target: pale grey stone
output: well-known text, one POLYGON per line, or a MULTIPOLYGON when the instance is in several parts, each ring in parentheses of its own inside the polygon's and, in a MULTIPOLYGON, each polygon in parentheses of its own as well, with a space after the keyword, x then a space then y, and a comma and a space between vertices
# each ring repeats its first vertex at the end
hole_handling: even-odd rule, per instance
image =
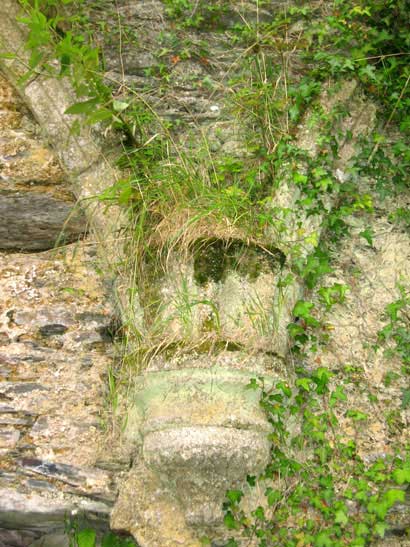
POLYGON ((70 547, 70 540, 67 534, 47 534, 38 539, 32 543, 31 543, 29 547, 70 547))

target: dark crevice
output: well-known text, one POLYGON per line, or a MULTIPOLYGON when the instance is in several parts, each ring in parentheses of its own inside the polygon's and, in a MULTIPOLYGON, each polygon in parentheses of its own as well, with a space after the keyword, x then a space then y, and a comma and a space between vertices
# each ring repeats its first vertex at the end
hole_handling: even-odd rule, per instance
POLYGON ((276 248, 266 248, 253 243, 246 243, 241 240, 231 238, 227 239, 213 238, 208 239, 199 239, 192 246, 192 250, 194 257, 194 279, 199 285, 203 285, 211 281, 216 282, 224 281, 228 271, 235 271, 242 277, 247 278, 253 281, 262 273, 267 271, 276 272, 283 267, 286 261, 286 257, 281 251, 276 248))

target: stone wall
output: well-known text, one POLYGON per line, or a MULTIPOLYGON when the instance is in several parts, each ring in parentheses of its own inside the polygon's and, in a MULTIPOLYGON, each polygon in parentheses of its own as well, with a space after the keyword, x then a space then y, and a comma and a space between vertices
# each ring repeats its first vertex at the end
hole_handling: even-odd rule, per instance
POLYGON ((40 129, 21 101, 17 92, 0 76, 0 418, 0 546, 46 545, 44 535, 50 535, 62 545, 68 540, 63 537, 65 520, 83 514, 98 528, 106 528, 116 489, 113 474, 103 468, 107 453, 106 431, 109 426, 107 387, 107 374, 113 363, 112 327, 113 309, 104 280, 99 273, 95 241, 87 234, 87 221, 54 154, 40 136, 40 129))
POLYGON ((69 539, 63 532, 70 521, 84 520, 99 531, 107 530, 110 511, 116 495, 116 478, 129 463, 119 457, 113 462, 109 434, 111 423, 107 376, 114 367, 113 332, 114 318, 112 268, 114 253, 112 239, 117 237, 114 226, 120 217, 116 214, 106 217, 102 209, 80 199, 93 196, 115 180, 116 173, 101 155, 93 137, 87 131, 73 138, 63 112, 73 99, 69 87, 63 82, 53 89, 53 82, 39 79, 18 90, 19 63, 25 64, 23 49, 24 31, 15 21, 19 10, 17 3, 5 2, 0 8, 5 33, 1 38, 3 52, 17 51, 17 60, 3 67, 9 78, 0 77, 0 350, 0 544, 5 547, 25 547, 31 545, 67 545, 69 539))
MULTIPOLYGON (((81 512, 103 529, 110 514, 113 529, 132 534, 142 547, 199 546, 203 533, 220 542, 224 537, 221 506, 227 488, 240 487, 247 474, 257 474, 269 460, 268 423, 258 404, 258 393, 244 389, 250 378, 263 375, 268 383, 280 378, 292 383, 292 369, 287 361, 288 343, 286 326, 303 288, 298 282, 284 293, 278 290, 278 280, 287 273, 287 254, 297 225, 304 222, 307 237, 319 229, 321 218, 289 216, 286 237, 271 231, 258 244, 236 231, 207 225, 193 234, 187 253, 170 252, 166 274, 148 280, 162 302, 155 319, 167 326, 145 369, 134 373, 127 388, 127 424, 120 438, 109 438, 104 429, 109 420, 104 395, 107 371, 113 366, 113 350, 110 335, 113 311, 104 281, 95 270, 102 265, 110 280, 122 248, 116 244, 122 217, 115 209, 106 216, 103 209, 81 213, 81 203, 112 183, 119 174, 102 158, 97 138, 85 126, 77 140, 69 132, 70 119, 63 112, 74 98, 68 82, 36 77, 18 90, 37 121, 38 127, 3 79, 2 110, 0 207, 10 214, 0 226, 0 244, 3 250, 0 275, 2 367, 0 410, 5 415, 1 437, 3 456, 0 478, 0 527, 4 545, 42 545, 45 533, 50 541, 65 542, 61 534, 65 515, 81 512), (188 325, 178 313, 178 298, 184 294, 197 303, 188 325), (253 275, 235 264, 231 254, 238 249, 246 265, 257 264, 253 275), (210 323, 217 326, 218 337, 200 347, 210 323), (39 127, 54 147, 58 161, 37 134, 39 127), (264 324, 249 320, 255 302, 264 324), (181 351, 161 354, 161 347, 175 344, 181 351), (216 277, 212 259, 225 265, 216 277), (111 449, 109 442, 124 443, 124 451, 111 449), (95 230, 85 237, 89 222, 95 230)), ((185 39, 191 44, 192 55, 178 60, 167 54, 168 85, 164 88, 157 74, 158 44, 170 41, 174 28, 159 0, 105 2, 89 9, 105 54, 106 76, 117 97, 126 93, 124 84, 141 93, 163 122, 180 122, 180 128, 173 135, 178 145, 194 153, 205 136, 215 158, 227 155, 236 159, 246 155, 246 127, 232 116, 224 84, 239 67, 244 51, 221 32, 186 30, 185 39), (105 25, 111 29, 106 37, 97 31, 105 25), (207 56, 199 53, 206 38, 207 56)), ((349 105, 350 113, 333 132, 351 131, 354 143, 374 122, 374 107, 364 101, 354 83, 346 82, 339 94, 324 93, 320 99, 323 109, 349 105)), ((24 64, 24 29, 15 24, 16 2, 6 0, 0 11, 7 23, 0 26, 3 49, 16 51, 17 59, 3 62, 3 71, 16 86, 24 64)), ((319 136, 311 128, 308 115, 298 129, 298 144, 314 157, 319 136)), ((239 1, 222 22, 227 28, 239 20, 256 18, 253 3, 239 1)), ((283 173, 283 184, 270 204, 292 208, 298 195, 283 173)), ((353 152, 352 143, 340 142, 340 158, 333 167, 340 178, 353 152)), ((117 290, 122 308, 131 307, 126 295, 131 282, 125 277, 117 290)), ((279 3, 272 2, 269 10, 262 10, 257 16, 269 19, 279 3)), ((133 290, 143 305, 147 300, 143 284, 133 290)), ((150 307, 137 329, 148 333, 150 307)), ((166 228, 168 232, 179 229, 177 214, 166 228)), ((392 272, 392 278, 407 268, 398 268, 392 272)))

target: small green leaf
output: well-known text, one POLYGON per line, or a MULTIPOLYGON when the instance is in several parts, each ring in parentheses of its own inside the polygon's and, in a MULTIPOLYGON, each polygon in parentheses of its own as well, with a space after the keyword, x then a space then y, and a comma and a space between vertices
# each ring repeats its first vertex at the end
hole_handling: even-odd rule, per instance
POLYGON ((405 500, 405 493, 403 490, 395 489, 390 489, 383 495, 383 499, 388 503, 390 507, 394 505, 397 502, 404 502, 405 500))
POLYGON ((365 523, 361 522, 360 522, 355 525, 355 531, 358 536, 362 536, 366 537, 369 533, 370 532, 369 528, 365 523))
POLYGON ((272 506, 282 499, 283 495, 279 490, 275 490, 271 488, 268 488, 265 493, 266 496, 268 501, 269 506, 272 506))
POLYGON ((259 386, 256 379, 254 378, 252 378, 246 386, 245 385, 246 389, 256 390, 259 389, 259 386))
POLYGON ((97 97, 85 101, 76 103, 66 109, 65 113, 74 115, 77 114, 86 114, 94 112, 97 104, 99 105, 100 99, 97 97))
POLYGON ((233 504, 238 504, 243 496, 243 492, 239 490, 229 490, 226 494, 227 497, 229 501, 233 504))
POLYGON ((293 181, 297 184, 302 184, 300 185, 306 184, 307 180, 308 182, 308 177, 305 175, 297 172, 293 174, 293 181))
POLYGON ((311 388, 311 382, 310 378, 298 378, 295 383, 296 383, 296 386, 302 388, 304 391, 309 392, 311 388))
POLYGON ((259 506, 258 506, 256 510, 252 513, 255 517, 256 519, 261 520, 265 520, 265 513, 263 507, 259 506))
POLYGON ((395 469, 392 474, 393 479, 398 485, 402 485, 406 483, 410 483, 410 467, 404 467, 406 468, 395 469))
POLYGON ((329 402, 330 406, 330 407, 334 407, 338 401, 346 401, 347 397, 344 390, 342 386, 337 386, 335 390, 331 393, 329 402))
POLYGON ((281 390, 286 397, 291 397, 292 393, 292 391, 287 383, 281 381, 276 384, 276 388, 281 390))
POLYGON ((113 107, 114 111, 119 112, 121 112, 125 110, 129 107, 129 103, 128 103, 124 101, 117 100, 113 100, 113 107))
POLYGON ((293 314, 296 318, 297 317, 305 318, 310 316, 310 312, 314 306, 313 303, 307 301, 299 300, 296 304, 293 310, 293 314))
POLYGON ((373 238, 374 234, 372 229, 369 227, 363 231, 359 233, 359 236, 363 237, 372 248, 373 246, 373 238))
POLYGON ((118 117, 114 116, 111 110, 104 108, 102 108, 97 110, 92 112, 93 113, 90 112, 87 118, 87 123, 92 124, 96 123, 113 119, 117 121, 118 121, 118 117))
POLYGON ((333 539, 330 538, 330 532, 328 531, 322 531, 317 535, 314 544, 315 547, 334 547, 334 543, 333 539))
POLYGON ((95 547, 96 543, 96 534, 95 530, 87 528, 82 530, 76 534, 76 539, 78 546, 79 547, 95 547))
POLYGON ((388 525, 386 523, 382 522, 377 522, 375 525, 375 531, 378 536, 382 538, 384 537, 386 529, 388 528, 388 525))
POLYGON ((367 414, 355 409, 351 409, 347 411, 346 416, 351 418, 355 421, 364 421, 368 419, 368 415, 367 414))
POLYGON ((345 512, 341 510, 337 510, 335 513, 335 523, 345 525, 349 520, 345 512))
POLYGON ((233 515, 229 510, 225 515, 224 518, 224 523, 227 528, 232 530, 233 529, 238 529, 239 525, 235 519, 233 515))

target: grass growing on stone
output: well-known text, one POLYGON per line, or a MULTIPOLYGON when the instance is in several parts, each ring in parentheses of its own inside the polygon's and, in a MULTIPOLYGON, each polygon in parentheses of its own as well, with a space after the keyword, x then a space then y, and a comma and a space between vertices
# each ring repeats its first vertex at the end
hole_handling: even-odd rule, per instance
MULTIPOLYGON (((404 486, 410 483, 408 447, 396 448, 391 456, 367 462, 361 456, 354 440, 341 437, 336 409, 347 401, 344 387, 332 384, 333 373, 322 364, 309 373, 302 366, 306 359, 328 343, 329 333, 313 304, 314 292, 327 310, 344 301, 348 287, 340 283, 321 287, 323 277, 332 272, 332 260, 342 239, 349 233, 351 220, 375 213, 370 194, 362 191, 359 179, 373 176, 380 196, 393 197, 399 188, 408 190, 410 109, 408 55, 408 16, 404 2, 335 2, 331 5, 297 3, 269 13, 270 2, 253 3, 254 10, 229 27, 224 17, 236 8, 231 2, 204 3, 185 0, 165 0, 165 14, 173 20, 173 33, 150 73, 165 91, 171 87, 174 67, 195 56, 206 66, 214 61, 190 39, 191 29, 224 32, 239 51, 233 67, 219 82, 208 79, 219 105, 242 130, 239 148, 224 149, 217 132, 211 137, 194 121, 191 140, 179 138, 183 123, 164 121, 143 93, 122 82, 108 84, 101 76, 98 59, 85 41, 65 31, 56 48, 61 74, 71 74, 80 96, 69 112, 84 114, 89 123, 99 123, 122 136, 123 152, 120 163, 129 175, 97 199, 121 205, 129 210, 130 251, 136 284, 145 294, 145 312, 151 319, 151 333, 136 333, 144 354, 162 350, 157 341, 170 325, 158 315, 162 296, 151 286, 153 277, 163 277, 174 252, 193 255, 197 285, 223 281, 227 269, 246 270, 246 275, 258 277, 262 262, 239 259, 236 247, 243 245, 258 255, 276 256, 289 267, 289 277, 305 284, 305 299, 297 301, 288 331, 293 344, 292 357, 299 370, 295 388, 279 382, 273 390, 266 390, 262 380, 251 381, 250 389, 261 389, 261 403, 272 425, 272 460, 262 477, 248 477, 249 487, 263 485, 265 501, 249 513, 243 509, 244 492, 237 490, 228 491, 224 523, 237 535, 227 545, 253 540, 260 545, 309 546, 366 545, 384 536, 389 527, 389 510, 406 499, 404 486), (337 179, 332 170, 342 142, 353 135, 335 135, 336 121, 346 117, 347 111, 325 113, 318 98, 329 82, 341 81, 356 77, 366 95, 380 107, 379 129, 366 139, 344 176, 337 179), (316 144, 319 150, 314 160, 296 145, 296 133, 308 110, 314 113, 312 124, 321 128, 316 144), (268 242, 267 234, 271 230, 285 239, 287 217, 299 218, 300 241, 289 241, 284 252, 268 242), (301 194, 291 208, 272 205, 287 172, 293 191, 301 194), (304 218, 321 216, 317 233, 309 234, 310 253, 304 252, 304 218), (287 418, 298 415, 301 429, 295 435, 287 428, 287 418), (387 130, 393 126, 400 130, 393 143, 386 141, 387 130)), ((389 340, 406 367, 408 326, 407 319, 408 296, 406 292, 388 308, 389 325, 381 331, 380 340, 389 340)), ((40 52, 51 36, 62 31, 56 18, 41 16, 43 7, 33 9, 27 23, 32 30, 33 70, 45 61, 40 52), (48 35, 45 41, 39 29, 48 35)), ((187 281, 175 307, 189 337, 194 322, 193 309, 199 305, 213 307, 213 303, 193 300, 187 281)), ((355 435, 366 425, 367 415, 353 406, 345 411, 355 435)), ((208 327, 218 338, 220 323, 216 312, 208 327)), ((410 396, 405 388, 401 404, 407 409, 410 396)), ((372 244, 372 233, 364 229, 362 237, 372 244)), ((405 212, 397 210, 396 220, 406 221, 405 212)), ((76 27, 77 21, 69 18, 68 24, 76 27)), ((394 429, 394 416, 387 417, 394 429)))

